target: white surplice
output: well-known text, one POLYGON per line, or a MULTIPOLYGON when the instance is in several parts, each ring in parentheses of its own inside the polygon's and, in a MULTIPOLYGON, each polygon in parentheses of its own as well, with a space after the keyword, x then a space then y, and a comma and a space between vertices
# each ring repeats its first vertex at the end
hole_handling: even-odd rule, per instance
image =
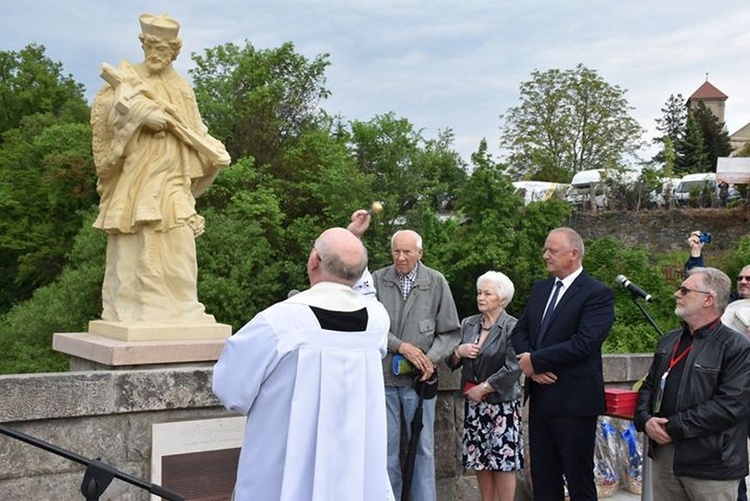
POLYGON ((213 372, 213 390, 228 410, 247 415, 245 436, 239 461, 235 497, 236 501, 317 501, 346 500, 381 501, 393 498, 386 470, 386 411, 381 359, 386 353, 387 334, 390 322, 387 312, 379 302, 365 299, 345 285, 323 282, 261 312, 227 341, 213 372))

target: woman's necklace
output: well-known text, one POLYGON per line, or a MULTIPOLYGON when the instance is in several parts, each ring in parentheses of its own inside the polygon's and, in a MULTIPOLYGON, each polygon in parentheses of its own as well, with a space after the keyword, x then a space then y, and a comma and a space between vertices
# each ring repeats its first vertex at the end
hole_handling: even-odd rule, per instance
POLYGON ((496 322, 490 317, 489 321, 487 321, 486 317, 483 316, 481 322, 481 329, 485 331, 489 331, 494 323, 496 322))

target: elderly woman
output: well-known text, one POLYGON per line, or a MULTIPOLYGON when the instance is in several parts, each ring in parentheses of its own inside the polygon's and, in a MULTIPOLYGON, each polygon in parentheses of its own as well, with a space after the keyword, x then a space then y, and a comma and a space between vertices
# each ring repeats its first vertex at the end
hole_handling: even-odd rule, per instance
POLYGON ((463 461, 465 468, 476 470, 482 501, 513 501, 515 491, 515 471, 524 468, 521 411, 520 369, 510 339, 511 333, 518 320, 504 311, 514 295, 514 285, 508 277, 500 272, 488 271, 477 279, 477 306, 480 313, 462 320, 462 341, 448 361, 453 369, 462 368, 462 390, 466 399, 463 438, 463 461))

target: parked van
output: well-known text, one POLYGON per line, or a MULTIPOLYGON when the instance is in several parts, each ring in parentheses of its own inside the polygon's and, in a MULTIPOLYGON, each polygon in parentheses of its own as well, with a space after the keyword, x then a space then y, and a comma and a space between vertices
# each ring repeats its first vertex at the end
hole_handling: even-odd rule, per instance
POLYGON ((571 187, 566 198, 569 203, 574 206, 581 206, 588 199, 592 192, 595 193, 597 206, 603 207, 606 203, 601 182, 603 179, 603 169, 594 169, 592 170, 585 170, 577 172, 573 177, 570 184, 571 187))
MULTIPOLYGON (((688 174, 682 177, 674 192, 674 199, 677 205, 684 206, 690 204, 691 194, 695 197, 699 197, 703 192, 710 198, 701 205, 706 206, 714 205, 718 197, 718 190, 715 173, 696 173, 694 174, 688 174)), ((741 194, 734 186, 730 186, 728 200, 731 201, 740 198, 741 194)))
POLYGON ((512 183, 516 189, 515 194, 523 197, 526 206, 532 202, 544 201, 554 197, 564 199, 570 187, 570 184, 541 181, 517 181, 512 183))
POLYGON ((569 203, 574 206, 581 206, 589 200, 593 194, 595 198, 595 203, 598 208, 605 208, 609 206, 609 201, 607 195, 607 189, 604 182, 607 178, 617 184, 632 185, 640 178, 641 173, 633 170, 615 170, 593 169, 580 171, 574 175, 571 181, 571 187, 567 199, 569 203))
POLYGON ((649 202, 652 203, 658 207, 662 208, 674 203, 674 193, 682 178, 663 178, 661 181, 660 187, 649 194, 649 202))

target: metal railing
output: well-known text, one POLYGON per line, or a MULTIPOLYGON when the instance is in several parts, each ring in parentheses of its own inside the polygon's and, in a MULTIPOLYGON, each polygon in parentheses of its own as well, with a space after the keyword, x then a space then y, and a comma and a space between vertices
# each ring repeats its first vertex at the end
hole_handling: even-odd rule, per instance
POLYGON ((5 426, 0 424, 0 433, 29 444, 85 466, 86 468, 80 489, 86 501, 98 501, 100 497, 106 490, 115 478, 126 482, 170 501, 185 501, 185 497, 180 494, 159 485, 150 483, 121 471, 97 459, 88 459, 80 455, 5 426))

